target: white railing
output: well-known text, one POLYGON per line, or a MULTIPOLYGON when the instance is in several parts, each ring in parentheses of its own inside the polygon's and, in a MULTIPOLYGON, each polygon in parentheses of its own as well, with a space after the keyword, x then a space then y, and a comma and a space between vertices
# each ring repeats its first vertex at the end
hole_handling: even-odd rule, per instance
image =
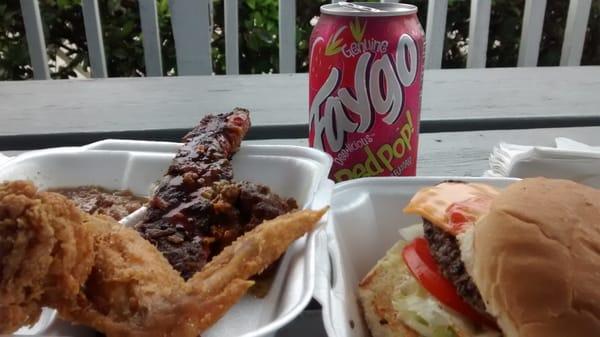
MULTIPOLYGON (((177 68, 179 75, 207 75, 212 73, 211 50, 211 0, 169 0, 176 51, 177 68)), ((570 0, 560 65, 580 65, 587 24, 591 8, 591 0, 570 0)), ((517 66, 537 66, 538 57, 547 0, 526 0, 517 66)), ((35 79, 49 79, 50 77, 38 0, 20 0, 35 79)), ((491 0, 471 0, 471 6, 467 63, 468 68, 485 67, 491 7, 491 0)), ((139 5, 147 76, 159 76, 163 75, 156 0, 139 0, 139 5)), ((426 53, 426 68, 440 69, 446 28, 448 0, 428 0, 428 7, 426 31, 427 48, 426 53)), ((83 13, 92 77, 107 77, 106 62, 97 0, 82 0, 83 13)), ((296 0, 279 0, 279 68, 282 73, 295 73, 296 55, 295 32, 296 0)), ((226 74, 239 74, 238 0, 224 0, 226 74)))

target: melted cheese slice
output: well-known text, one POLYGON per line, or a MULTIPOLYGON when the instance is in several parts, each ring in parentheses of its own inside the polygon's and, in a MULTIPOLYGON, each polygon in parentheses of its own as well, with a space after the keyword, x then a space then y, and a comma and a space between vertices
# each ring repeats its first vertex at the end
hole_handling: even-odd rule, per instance
POLYGON ((434 186, 423 188, 416 193, 404 210, 405 213, 419 215, 439 227, 452 234, 456 234, 464 229, 465 221, 474 222, 486 213, 492 201, 500 192, 492 187, 487 185, 475 183, 467 183, 445 182, 434 186), (459 216, 465 220, 458 223, 452 215, 460 212, 459 216))

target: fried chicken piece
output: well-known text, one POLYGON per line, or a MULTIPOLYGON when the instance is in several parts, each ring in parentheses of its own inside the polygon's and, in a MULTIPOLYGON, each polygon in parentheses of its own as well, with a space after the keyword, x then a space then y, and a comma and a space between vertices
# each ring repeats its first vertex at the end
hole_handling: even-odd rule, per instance
POLYGON ((11 320, 0 325, 6 333, 26 323, 34 321, 43 305, 57 308, 63 318, 95 328, 110 337, 176 337, 195 337, 223 316, 246 292, 252 283, 248 278, 260 272, 282 255, 293 241, 313 229, 326 210, 294 212, 263 223, 236 240, 232 245, 226 248, 189 281, 185 282, 156 248, 132 229, 126 228, 110 218, 87 215, 62 196, 50 193, 38 193, 30 183, 19 182, 0 185, 0 219, 2 239, 0 247, 0 286, 2 317, 11 320), (38 238, 44 239, 47 254, 53 259, 43 264, 39 270, 29 270, 28 260, 21 257, 32 256, 42 259, 44 254, 22 253, 38 244, 38 238), (25 246, 14 244, 20 236, 28 238, 25 246), (35 230, 36 226, 46 228, 45 232, 35 230), (21 271, 28 270, 27 278, 23 278, 21 271), (29 289, 33 289, 37 295, 31 297, 29 289), (76 238, 87 243, 81 245, 76 238))
POLYGON ((94 260, 92 245, 92 235, 81 226, 82 218, 81 213, 66 199, 51 193, 39 193, 31 183, 23 182, 13 182, 0 185, 0 318, 0 333, 11 332, 22 326, 35 323, 39 317, 43 305, 57 303, 75 296, 88 276, 94 260))
MULTIPOLYGON (((187 294, 188 298, 209 298, 215 294, 231 291, 232 284, 236 284, 252 276, 260 273, 281 256, 294 241, 306 233, 313 230, 321 217, 326 213, 327 209, 317 211, 307 210, 292 212, 264 222, 259 226, 240 237, 230 246, 226 248, 199 272, 187 282, 188 289, 187 294)), ((208 316, 200 320, 194 320, 192 315, 183 318, 191 325, 195 323, 195 330, 202 332, 216 322, 218 318, 208 316)), ((179 336, 176 332, 173 336, 179 336)), ((189 337, 195 336, 190 333, 189 337)))
POLYGON ((326 210, 316 211, 305 210, 284 215, 263 223, 237 240, 217 256, 189 281, 185 282, 156 248, 131 229, 122 227, 111 219, 89 216, 86 225, 95 229, 97 257, 91 274, 77 300, 75 305, 67 303, 67 307, 58 307, 59 313, 66 319, 93 327, 109 336, 137 337, 148 336, 164 337, 169 336, 195 337, 222 317, 246 292, 253 282, 246 279, 262 271, 282 255, 293 241, 312 230, 326 210))
POLYGON ((167 298, 181 296, 185 287, 185 282, 170 265, 158 250, 135 231, 122 225, 111 218, 103 216, 93 216, 84 214, 83 226, 94 236, 95 260, 90 274, 75 301, 71 300, 56 306, 62 316, 67 319, 84 323, 91 323, 97 321, 100 326, 112 321, 129 321, 133 324, 144 319, 145 310, 162 299, 167 298))

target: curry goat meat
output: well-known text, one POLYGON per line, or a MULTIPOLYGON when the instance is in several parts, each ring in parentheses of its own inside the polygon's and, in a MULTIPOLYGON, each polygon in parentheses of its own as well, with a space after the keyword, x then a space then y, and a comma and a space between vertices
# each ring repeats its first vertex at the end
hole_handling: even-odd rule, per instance
POLYGON ((171 264, 186 280, 201 269, 214 256, 240 236, 265 220, 271 219, 297 208, 296 202, 292 199, 283 198, 271 192, 268 187, 246 182, 233 182, 232 157, 239 147, 250 126, 249 112, 239 108, 229 113, 216 115, 209 115, 202 119, 199 124, 183 138, 184 145, 180 149, 173 160, 166 174, 160 181, 154 195, 150 198, 148 210, 143 220, 135 227, 139 232, 159 249, 171 264))

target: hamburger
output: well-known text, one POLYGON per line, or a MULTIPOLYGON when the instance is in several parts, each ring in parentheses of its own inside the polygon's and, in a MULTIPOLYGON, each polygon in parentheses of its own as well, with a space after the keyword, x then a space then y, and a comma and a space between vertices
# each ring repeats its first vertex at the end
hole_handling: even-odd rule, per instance
POLYGON ((454 182, 450 181, 418 191, 403 211, 423 217, 423 223, 402 231, 403 239, 394 245, 359 284, 358 295, 372 337, 480 337, 487 336, 522 337, 600 337, 600 191, 570 181, 537 178, 522 180, 501 191, 483 184, 454 182))

